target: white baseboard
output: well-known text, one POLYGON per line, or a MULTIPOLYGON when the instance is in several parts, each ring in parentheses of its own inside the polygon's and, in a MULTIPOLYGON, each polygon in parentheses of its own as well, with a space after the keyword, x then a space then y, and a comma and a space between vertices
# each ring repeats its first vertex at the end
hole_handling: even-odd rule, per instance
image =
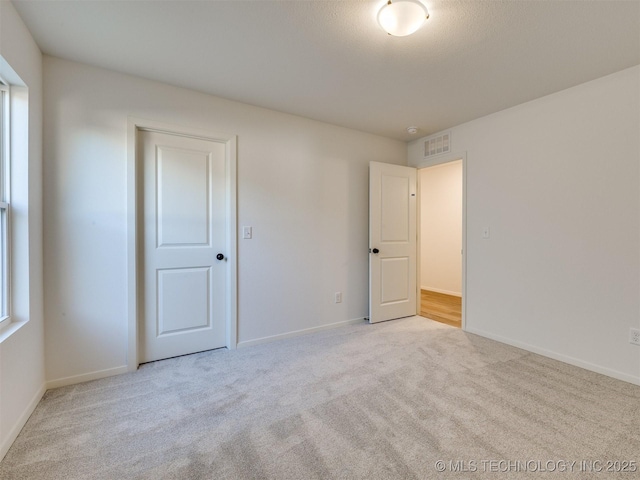
POLYGON ((640 385, 640 378, 595 364, 539 347, 500 336, 480 330, 472 328, 466 328, 465 331, 471 333, 503 343, 534 353, 597 373, 602 374, 620 380, 636 385, 640 385))
POLYGON ((437 288, 425 286, 420 286, 421 290, 425 290, 443 294, 459 297, 463 297, 462 296, 461 292, 455 292, 437 288))
POLYGON ((0 461, 4 458, 15 440, 39 403, 47 389, 45 384, 43 384, 33 397, 24 410, 9 433, 0 446, 0 461))
POLYGON ((298 330, 281 334, 259 338, 257 339, 239 342, 236 347, 241 348, 266 343, 279 340, 308 334, 324 330, 336 328, 348 325, 360 323, 365 321, 364 317, 353 319, 334 323, 306 329, 298 330))
POLYGON ((52 389, 84 382, 108 377, 129 372, 127 365, 118 367, 77 375, 49 381, 45 384, 47 389, 52 389))

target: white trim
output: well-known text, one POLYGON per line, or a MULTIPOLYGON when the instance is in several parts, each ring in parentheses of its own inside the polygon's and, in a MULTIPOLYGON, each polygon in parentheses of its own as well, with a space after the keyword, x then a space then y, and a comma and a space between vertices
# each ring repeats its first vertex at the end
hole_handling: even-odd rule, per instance
POLYGON ((78 384, 84 382, 100 379, 129 372, 128 366, 126 366, 117 367, 73 376, 52 380, 46 382, 46 388, 51 389, 78 384))
POLYGON ((127 274, 128 314, 127 331, 128 344, 127 353, 127 371, 134 371, 139 367, 138 348, 138 325, 139 245, 137 232, 139 195, 141 191, 139 173, 140 167, 137 157, 139 131, 150 131, 178 135, 210 141, 222 142, 226 143, 227 167, 227 255, 227 279, 229 287, 226 307, 227 321, 226 348, 235 349, 237 345, 237 136, 196 128, 186 127, 129 116, 128 120, 127 133, 127 274))
POLYGON ((366 322, 366 318, 362 317, 353 319, 305 329, 293 331, 281 334, 274 335, 246 341, 240 342, 237 344, 237 348, 241 348, 275 341, 304 335, 330 329, 338 328, 344 326, 366 322))
POLYGON ((442 294, 459 297, 463 297, 461 292, 455 292, 428 286, 421 286, 420 289, 442 294))
POLYGON ((227 349, 235 349, 237 345, 237 250, 237 178, 237 137, 233 136, 226 144, 229 171, 227 173, 227 210, 226 214, 228 235, 227 240, 227 255, 228 259, 227 280, 227 285, 229 289, 226 308, 227 320, 227 349))
POLYGON ((6 340, 17 331, 28 323, 26 320, 18 321, 7 321, 7 318, 5 318, 0 326, 0 344, 6 340))
POLYGON ((136 158, 137 144, 136 140, 137 134, 137 123, 143 123, 128 117, 127 136, 127 319, 127 337, 128 341, 127 356, 127 364, 129 372, 138 369, 138 356, 137 352, 138 336, 138 327, 137 323, 138 309, 137 302, 138 290, 137 267, 138 263, 137 240, 137 184, 137 165, 136 158))
POLYGON ((604 375, 636 385, 640 385, 640 377, 636 377, 619 371, 610 369, 566 355, 525 343, 514 340, 477 329, 473 328, 467 328, 467 332, 474 334, 534 353, 555 360, 575 366, 600 374, 604 375))
POLYGON ((453 152, 444 154, 440 154, 436 157, 424 159, 418 162, 415 166, 418 170, 425 168, 441 165, 443 164, 461 160, 466 163, 467 155, 467 151, 462 151, 460 152, 453 152))
POLYGON ((12 158, 11 149, 12 124, 11 97, 11 89, 9 84, 3 84, 0 93, 0 114, 3 118, 0 124, 2 130, 0 134, 2 138, 0 156, 0 167, 2 171, 0 189, 0 209, 5 210, 4 219, 0 218, 0 222, 4 222, 4 238, 0 239, 0 252, 2 264, 0 270, 3 288, 0 292, 2 304, 0 308, 0 313, 3 317, 0 324, 3 327, 11 323, 12 305, 12 240, 11 207, 10 203, 11 195, 11 162, 12 158))
POLYGON ((47 390, 44 383, 38 390, 29 402, 23 412, 15 422, 13 427, 6 437, 0 448, 0 461, 4 458, 7 453, 18 436, 30 417, 33 413, 46 391, 47 390))
MULTIPOLYGON (((462 299, 461 314, 461 329, 467 331, 466 320, 466 300, 467 296, 466 292, 467 284, 467 151, 443 154, 435 158, 429 158, 419 161, 415 168, 418 170, 443 164, 462 160, 462 179, 463 183, 462 190, 462 279, 461 285, 462 289, 461 295, 462 299)), ((417 231, 419 236, 421 231, 420 222, 420 208, 421 202, 419 196, 418 199, 417 219, 418 225, 417 231)), ((421 285, 420 268, 417 268, 417 272, 418 280, 417 285, 421 285)), ((420 240, 418 236, 418 259, 420 259, 420 240)), ((420 195, 420 175, 418 175, 418 196, 420 195)), ((418 310, 417 315, 419 315, 420 303, 419 301, 417 307, 418 310)), ((420 291, 418 290, 418 298, 420 298, 420 291)))

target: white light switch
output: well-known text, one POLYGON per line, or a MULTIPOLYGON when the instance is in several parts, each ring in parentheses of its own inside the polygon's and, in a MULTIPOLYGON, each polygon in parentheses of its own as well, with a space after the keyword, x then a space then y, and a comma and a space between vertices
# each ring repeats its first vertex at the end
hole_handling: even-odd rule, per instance
POLYGON ((482 233, 482 237, 483 239, 487 239, 490 238, 490 229, 487 225, 487 227, 483 227, 482 233))
POLYGON ((243 229, 243 239, 251 239, 252 237, 252 227, 250 226, 244 226, 243 229))

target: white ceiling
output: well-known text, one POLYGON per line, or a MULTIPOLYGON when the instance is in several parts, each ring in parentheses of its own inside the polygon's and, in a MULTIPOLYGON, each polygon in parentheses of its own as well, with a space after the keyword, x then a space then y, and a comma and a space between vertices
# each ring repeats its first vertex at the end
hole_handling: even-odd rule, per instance
POLYGON ((377 10, 387 0, 290 0, 226 1, 154 0, 150 1, 38 0, 12 1, 44 53, 252 104, 402 140, 414 138, 406 133, 407 126, 416 126, 420 137, 635 65, 640 64, 640 1, 482 0, 424 0, 431 17, 419 32, 409 37, 390 37, 376 23, 377 10))

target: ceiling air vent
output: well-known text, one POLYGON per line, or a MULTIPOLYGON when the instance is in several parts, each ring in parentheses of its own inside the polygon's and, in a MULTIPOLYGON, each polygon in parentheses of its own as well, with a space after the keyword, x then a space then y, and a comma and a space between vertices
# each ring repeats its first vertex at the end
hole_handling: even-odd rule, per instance
POLYGON ((428 138, 424 142, 424 158, 450 152, 451 145, 450 136, 451 138, 450 131, 446 133, 442 134, 428 138))

